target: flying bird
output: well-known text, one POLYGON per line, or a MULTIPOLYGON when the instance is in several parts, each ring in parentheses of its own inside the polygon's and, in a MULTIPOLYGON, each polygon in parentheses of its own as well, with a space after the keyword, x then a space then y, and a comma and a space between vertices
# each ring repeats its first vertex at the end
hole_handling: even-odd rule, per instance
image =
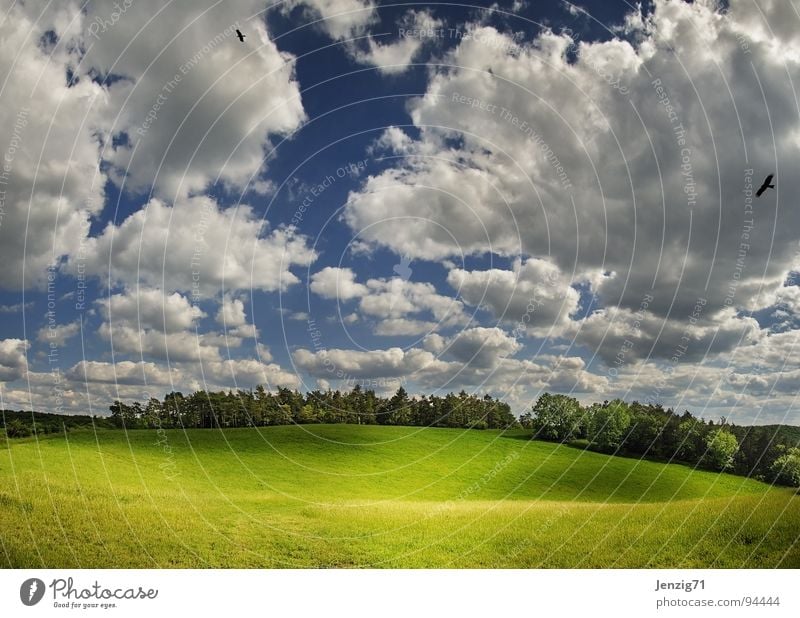
POLYGON ((774 176, 773 174, 770 174, 764 181, 760 188, 758 190, 756 194, 757 197, 761 197, 762 194, 769 188, 775 188, 775 185, 771 183, 774 176))
POLYGON ((236 34, 240 42, 244 42, 245 38, 245 35, 238 29, 235 30, 236 34))

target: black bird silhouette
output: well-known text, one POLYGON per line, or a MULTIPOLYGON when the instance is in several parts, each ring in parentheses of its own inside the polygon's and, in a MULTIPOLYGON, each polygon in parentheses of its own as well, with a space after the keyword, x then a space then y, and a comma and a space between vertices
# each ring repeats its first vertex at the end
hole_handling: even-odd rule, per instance
POLYGON ((757 197, 761 197, 762 194, 769 188, 775 188, 775 184, 771 184, 774 174, 770 174, 764 181, 762 185, 758 190, 756 194, 757 197))
POLYGON ((236 34, 240 41, 240 42, 244 42, 245 36, 239 29, 236 29, 236 34))

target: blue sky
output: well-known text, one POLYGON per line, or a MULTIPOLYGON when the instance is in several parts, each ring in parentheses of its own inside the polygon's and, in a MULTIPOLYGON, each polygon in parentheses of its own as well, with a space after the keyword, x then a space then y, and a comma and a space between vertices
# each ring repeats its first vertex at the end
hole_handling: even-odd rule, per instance
POLYGON ((800 73, 799 17, 790 3, 659 0, 640 7, 623 2, 515 2, 481 5, 382 3, 369 0, 293 0, 281 3, 194 3, 191 9, 141 1, 114 8, 100 2, 60 6, 3 4, 0 64, 5 178, 0 224, 0 391, 6 408, 103 413, 112 399, 137 400, 175 390, 246 388, 349 388, 357 382, 383 393, 463 390, 502 397, 520 412, 545 390, 570 393, 587 403, 622 396, 746 422, 795 422, 794 399, 800 374, 791 361, 797 332, 799 250, 795 176, 800 144, 795 80, 800 73), (751 194, 768 173, 777 173, 777 188, 756 199, 751 194))

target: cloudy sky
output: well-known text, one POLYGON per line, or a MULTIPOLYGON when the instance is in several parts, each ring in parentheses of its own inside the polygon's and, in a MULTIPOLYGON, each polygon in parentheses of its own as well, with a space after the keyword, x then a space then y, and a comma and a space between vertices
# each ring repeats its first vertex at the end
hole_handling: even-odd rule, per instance
POLYGON ((795 399, 800 382, 795 346, 800 322, 800 10, 798 0, 704 0, 507 2, 452 6, 367 0, 197 1, 53 2, 0 0, 0 394, 2 407, 105 414, 112 399, 141 400, 173 390, 248 388, 350 388, 355 382, 387 394, 403 384, 409 392, 491 392, 521 412, 544 391, 568 393, 587 403, 622 396, 745 423, 799 422, 795 399), (753 192, 773 172, 776 186, 757 199, 753 192))

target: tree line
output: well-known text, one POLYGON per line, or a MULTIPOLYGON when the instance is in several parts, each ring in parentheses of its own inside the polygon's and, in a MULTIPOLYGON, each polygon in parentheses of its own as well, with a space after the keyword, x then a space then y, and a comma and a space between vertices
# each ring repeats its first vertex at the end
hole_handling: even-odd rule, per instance
POLYGON ((544 393, 530 410, 520 416, 519 423, 532 430, 534 438, 586 446, 591 449, 612 454, 630 455, 672 462, 681 462, 712 470, 725 471, 769 482, 800 487, 800 428, 785 426, 736 426, 723 419, 717 423, 697 418, 687 411, 681 414, 661 406, 626 402, 619 399, 583 406, 573 397, 544 393))
POLYGON ((6 436, 10 438, 21 438, 35 435, 62 433, 75 429, 85 429, 95 427, 105 428, 109 429, 114 427, 109 418, 105 417, 84 415, 69 415, 26 411, 0 410, 6 436))
POLYGON ((145 403, 135 402, 131 404, 116 401, 110 406, 111 422, 117 427, 134 428, 226 428, 315 423, 336 423, 398 425, 487 429, 503 429, 517 426, 517 420, 507 404, 488 395, 481 397, 463 392, 442 396, 430 395, 410 397, 402 386, 391 398, 380 397, 372 390, 364 390, 357 384, 350 392, 314 390, 305 394, 283 387, 272 393, 260 385, 254 390, 210 392, 203 390, 187 395, 177 392, 168 393, 162 400, 153 397, 145 403))

